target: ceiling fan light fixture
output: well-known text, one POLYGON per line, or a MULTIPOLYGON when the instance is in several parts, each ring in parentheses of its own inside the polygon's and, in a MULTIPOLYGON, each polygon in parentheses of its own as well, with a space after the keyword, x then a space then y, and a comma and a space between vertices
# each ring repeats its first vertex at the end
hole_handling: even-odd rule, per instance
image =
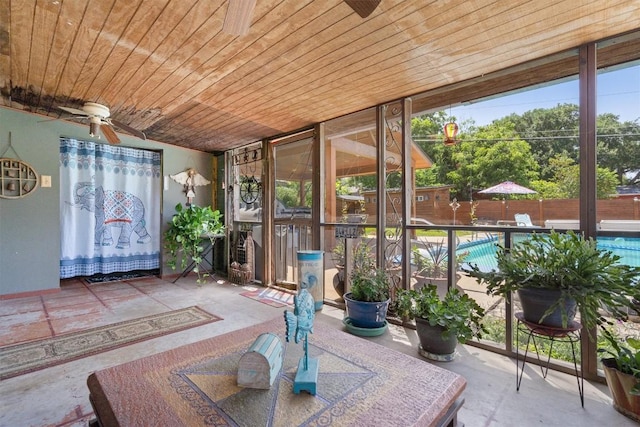
POLYGON ((89 125, 90 126, 90 130, 89 135, 92 137, 94 137, 97 136, 99 140, 100 138, 99 130, 100 128, 100 122, 96 123, 92 120, 89 125))

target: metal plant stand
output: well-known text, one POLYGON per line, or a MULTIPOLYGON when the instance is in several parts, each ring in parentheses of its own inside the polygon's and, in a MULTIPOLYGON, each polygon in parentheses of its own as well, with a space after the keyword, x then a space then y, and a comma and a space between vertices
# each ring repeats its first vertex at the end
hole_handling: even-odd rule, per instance
POLYGON ((515 316, 517 320, 516 343, 516 360, 517 364, 516 389, 519 391, 529 348, 529 342, 533 342, 536 354, 543 378, 546 378, 554 342, 569 342, 571 345, 575 374, 582 407, 584 407, 584 380, 582 363, 580 363, 580 368, 578 372, 576 352, 576 343, 580 351, 580 347, 582 324, 576 321, 570 321, 566 328, 551 327, 531 322, 525 320, 522 312, 517 312, 515 316), (550 341, 549 355, 545 364, 540 359, 536 338, 550 341), (520 358, 519 353, 519 337, 518 330, 527 334, 527 338, 522 366, 521 368, 519 362, 520 358))

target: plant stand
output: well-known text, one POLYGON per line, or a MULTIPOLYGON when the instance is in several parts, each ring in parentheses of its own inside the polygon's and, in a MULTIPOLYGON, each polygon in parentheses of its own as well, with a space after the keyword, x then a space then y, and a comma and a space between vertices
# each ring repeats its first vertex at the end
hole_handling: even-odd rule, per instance
MULTIPOLYGON (((202 253, 202 261, 210 266, 210 271, 213 271, 213 252, 216 241, 224 237, 223 233, 218 235, 203 236, 202 240, 204 245, 204 249, 202 253), (211 262, 208 258, 211 253, 211 262)), ((179 279, 187 276, 196 266, 196 262, 192 261, 182 272, 179 276, 174 279, 173 283, 176 283, 179 279)))
POLYGON ((517 320, 516 337, 516 389, 519 391, 527 358, 529 344, 532 340, 543 378, 546 378, 554 342, 559 341, 569 342, 571 345, 576 379, 582 407, 584 407, 584 379, 582 362, 580 365, 580 371, 578 372, 575 344, 580 350, 580 344, 582 325, 576 321, 570 321, 566 328, 551 327, 530 322, 525 320, 522 312, 517 312, 515 316, 517 320), (548 359, 544 365, 541 361, 536 342, 536 337, 540 339, 545 339, 551 341, 548 359), (527 338, 522 366, 519 366, 519 337, 518 330, 527 334, 527 338))

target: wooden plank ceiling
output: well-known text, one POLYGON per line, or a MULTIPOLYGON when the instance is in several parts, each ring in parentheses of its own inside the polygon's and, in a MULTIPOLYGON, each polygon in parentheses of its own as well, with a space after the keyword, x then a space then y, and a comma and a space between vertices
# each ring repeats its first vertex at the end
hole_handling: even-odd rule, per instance
MULTIPOLYGON (((149 139, 210 152, 222 151, 403 97, 474 79, 584 44, 640 28, 640 1, 570 0, 466 0, 432 1, 383 0, 366 19, 359 15, 342 0, 257 0, 247 34, 233 35, 222 30, 230 0, 0 0, 0 90, 3 105, 70 120, 70 116, 57 107, 81 108, 85 101, 108 105, 113 119, 146 133, 149 139)), ((497 89, 495 81, 489 91, 497 89)))

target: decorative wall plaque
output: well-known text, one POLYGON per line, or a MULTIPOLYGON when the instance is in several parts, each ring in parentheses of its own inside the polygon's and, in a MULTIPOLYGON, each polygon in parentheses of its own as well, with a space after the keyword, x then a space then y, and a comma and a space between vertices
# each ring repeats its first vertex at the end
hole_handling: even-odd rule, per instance
POLYGON ((0 158, 0 198, 15 199, 25 197, 36 189, 38 185, 38 175, 31 165, 21 160, 13 158, 0 158))

